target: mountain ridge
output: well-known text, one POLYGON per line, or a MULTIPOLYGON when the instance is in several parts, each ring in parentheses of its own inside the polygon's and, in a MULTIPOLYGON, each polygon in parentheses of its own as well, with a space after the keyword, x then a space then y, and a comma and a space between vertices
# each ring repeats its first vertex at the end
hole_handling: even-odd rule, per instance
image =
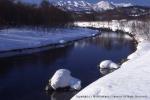
MULTIPOLYGON (((90 3, 85 0, 44 0, 50 2, 50 4, 54 5, 54 6, 58 7, 63 10, 67 11, 82 12, 90 12, 92 11, 99 12, 107 10, 109 10, 119 7, 123 7, 134 6, 130 3, 116 3, 110 2, 107 0, 103 0, 96 3, 90 3)), ((18 1, 28 3, 26 2, 31 0, 29 0, 25 1, 27 0, 15 0, 18 1)), ((39 2, 41 1, 42 3, 42 0, 37 0, 37 1, 37 5, 41 5, 40 4, 39 2)), ((33 4, 30 2, 30 3, 28 2, 30 4, 33 4)), ((34 1, 35 2, 36 0, 34 1)))
POLYGON ((84 12, 88 11, 86 12, 94 11, 98 12, 102 11, 109 10, 119 7, 125 7, 132 6, 132 4, 120 3, 122 4, 115 4, 111 2, 106 1, 108 0, 104 1, 101 1, 97 3, 93 4, 88 2, 84 0, 60 0, 56 2, 53 2, 54 6, 56 6, 63 9, 64 10, 73 11, 77 12, 78 11, 86 11, 84 12))

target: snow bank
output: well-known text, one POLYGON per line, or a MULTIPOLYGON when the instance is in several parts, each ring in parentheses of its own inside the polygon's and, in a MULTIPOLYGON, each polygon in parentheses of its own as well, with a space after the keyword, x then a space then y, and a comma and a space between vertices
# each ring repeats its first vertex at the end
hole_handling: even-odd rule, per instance
POLYGON ((136 60, 135 57, 133 60, 133 58, 126 62, 121 65, 121 68, 120 68, 112 73, 109 74, 99 79, 88 86, 72 98, 71 100, 112 100, 150 100, 150 67, 149 65, 150 61, 149 56, 150 58, 150 42, 141 42, 140 45, 140 47, 144 47, 145 48, 139 49, 134 53, 139 52, 140 56, 136 56, 136 60), (142 52, 145 52, 145 54, 140 53, 142 52))
POLYGON ((75 26, 84 27, 100 28, 104 28, 109 29, 113 31, 118 31, 118 30, 129 33, 130 34, 134 36, 136 36, 134 37, 140 41, 145 40, 149 40, 150 35, 149 32, 150 34, 150 29, 149 24, 150 26, 150 21, 144 21, 146 22, 134 20, 129 21, 125 19, 121 20, 120 20, 104 21, 88 22, 75 22, 74 24, 75 26))
POLYGON ((99 33, 95 30, 80 28, 55 28, 57 29, 52 28, 48 30, 44 31, 45 30, 38 30, 23 28, 8 28, 10 29, 6 29, 0 30, 0 52, 4 52, 9 51, 21 49, 36 48, 44 46, 46 46, 54 44, 61 45, 70 41, 72 41, 87 37, 90 37, 94 35, 92 34, 96 34, 99 33))
POLYGON ((119 65, 118 65, 110 60, 105 60, 101 62, 99 66, 101 69, 105 69, 103 68, 110 69, 115 69, 119 68, 119 65))
POLYGON ((78 79, 71 76, 71 72, 69 70, 65 69, 61 69, 57 70, 50 80, 49 83, 50 86, 55 90, 59 88, 62 88, 69 87, 75 90, 80 90, 81 88, 81 81, 78 79))
POLYGON ((139 43, 137 47, 137 50, 132 54, 128 56, 128 59, 135 59, 146 54, 147 54, 147 53, 150 49, 150 42, 148 41, 144 41, 140 43, 139 43))
POLYGON ((137 39, 138 39, 139 43, 137 47, 137 50, 132 54, 128 56, 128 58, 129 60, 122 64, 119 69, 99 79, 91 84, 74 96, 71 100, 150 100, 150 67, 149 65, 150 61, 149 56, 150 58, 150 47, 149 35, 149 26, 145 26, 144 28, 144 24, 141 22, 135 22, 135 23, 131 21, 129 22, 123 22, 122 24, 124 25, 120 26, 121 23, 120 22, 116 21, 117 22, 113 21, 109 23, 107 22, 99 22, 85 23, 87 22, 77 24, 78 26, 87 27, 105 28, 109 28, 113 30, 121 30, 125 32, 128 32, 132 34, 135 34, 137 39), (131 25, 134 24, 133 26, 131 25), (143 24, 142 26, 140 25, 143 24), (134 26, 135 28, 132 27, 134 26), (148 33, 143 33, 146 32, 148 33))

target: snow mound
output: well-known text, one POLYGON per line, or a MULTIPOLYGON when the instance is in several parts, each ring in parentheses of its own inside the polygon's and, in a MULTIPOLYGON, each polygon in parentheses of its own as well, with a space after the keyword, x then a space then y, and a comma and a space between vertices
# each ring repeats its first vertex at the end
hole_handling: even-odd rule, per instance
POLYGON ((65 42, 65 40, 60 40, 59 43, 64 44, 65 42))
POLYGON ((95 11, 99 11, 106 10, 114 9, 116 7, 107 1, 101 1, 97 3, 96 3, 93 8, 94 8, 95 11))
POLYGON ((115 69, 119 68, 119 65, 118 65, 110 60, 105 60, 101 62, 99 66, 101 69, 115 69))
POLYGON ((61 69, 57 70, 53 76, 50 81, 50 84, 49 85, 55 90, 59 88, 71 87, 69 88, 76 90, 80 90, 81 88, 81 81, 78 79, 71 76, 71 72, 69 70, 65 69, 61 69))

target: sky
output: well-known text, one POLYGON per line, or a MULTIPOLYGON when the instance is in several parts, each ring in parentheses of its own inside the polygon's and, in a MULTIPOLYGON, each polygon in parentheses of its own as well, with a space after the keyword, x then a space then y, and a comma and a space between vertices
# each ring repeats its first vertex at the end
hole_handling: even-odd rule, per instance
MULTIPOLYGON (((150 8, 150 0, 108 0, 106 1, 117 3, 132 3, 134 5, 149 6, 150 8)), ((42 0, 22 0, 28 2, 32 2, 37 3, 41 1, 42 0)), ((87 1, 91 3, 96 3, 102 0, 85 0, 86 1, 87 1)), ((58 1, 56 0, 48 0, 51 1, 58 1)), ((104 1, 106 0, 103 0, 104 1)))

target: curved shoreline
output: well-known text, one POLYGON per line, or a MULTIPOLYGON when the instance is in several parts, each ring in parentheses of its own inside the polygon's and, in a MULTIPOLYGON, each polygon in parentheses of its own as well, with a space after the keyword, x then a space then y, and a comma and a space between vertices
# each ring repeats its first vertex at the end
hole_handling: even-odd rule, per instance
POLYGON ((58 35, 56 30, 56 34, 51 32, 46 33, 47 34, 43 37, 40 36, 44 34, 45 34, 44 32, 37 36, 35 35, 39 34, 35 32, 37 31, 31 30, 25 30, 25 32, 20 29, 8 29, 8 33, 7 30, 3 30, 2 29, 0 36, 2 36, 0 47, 0 57, 8 57, 23 54, 29 54, 37 52, 39 52, 50 49, 55 48, 63 47, 72 43, 76 41, 81 40, 83 39, 92 37, 97 35, 100 33, 96 30, 87 29, 81 28, 75 28, 78 30, 74 30, 60 29, 58 35), (69 33, 64 33, 60 31, 68 32, 69 33), (31 35, 28 33, 33 32, 33 34, 31 35), (22 32, 21 34, 20 36, 20 32, 22 32), (23 37, 22 35, 23 32, 23 37), (55 34, 54 36, 52 35, 55 34), (80 31, 81 29, 81 33, 80 31), (2 32, 4 31, 4 33, 2 32), (27 32, 27 36, 26 34, 27 32), (25 33, 25 37, 24 35, 25 33), (6 43, 6 47, 5 45, 6 43), (84 32, 86 33, 83 33, 84 32), (76 34, 77 33, 79 34, 76 34))
POLYGON ((129 60, 123 63, 119 69, 99 79, 92 83, 88 86, 82 90, 71 99, 72 100, 117 100, 129 100, 133 99, 148 100, 150 99, 150 86, 149 82, 150 76, 149 78, 150 72, 149 64, 150 60, 149 58, 150 56, 150 40, 149 42, 147 38, 144 38, 147 36, 142 35, 136 31, 137 32, 132 32, 130 29, 130 27, 131 26, 118 28, 119 27, 112 27, 121 23, 113 23, 113 22, 108 24, 107 22, 94 22, 90 23, 86 22, 78 22, 80 23, 75 23, 76 26, 83 27, 89 27, 102 28, 106 28, 110 29, 114 31, 119 30, 133 34, 138 42, 137 50, 135 52, 128 56, 128 58, 129 60))

